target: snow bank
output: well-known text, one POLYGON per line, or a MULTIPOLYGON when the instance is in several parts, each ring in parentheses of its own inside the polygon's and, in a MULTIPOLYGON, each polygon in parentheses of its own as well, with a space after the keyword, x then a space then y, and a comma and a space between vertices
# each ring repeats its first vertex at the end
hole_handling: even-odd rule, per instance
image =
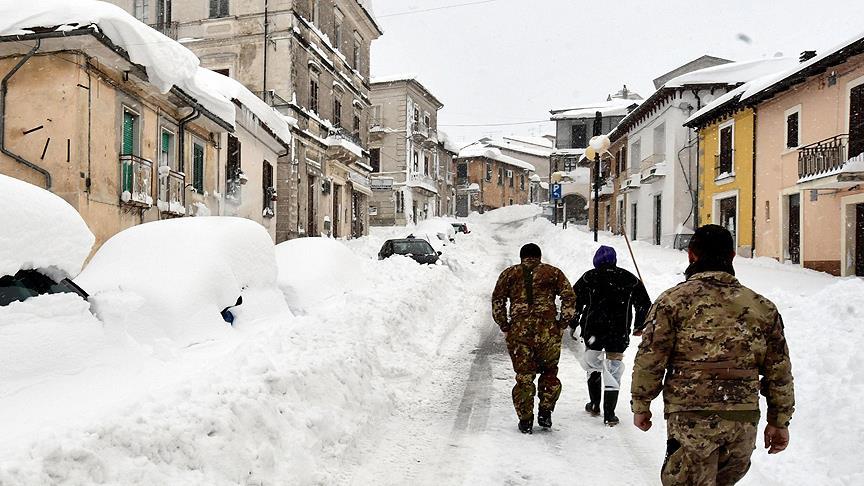
POLYGON ((64 200, 55 194, 23 181, 0 174, 0 260, 0 276, 11 275, 22 269, 40 269, 56 280, 77 275, 90 252, 95 238, 77 211, 64 200))
POLYGON ((279 269, 278 286, 284 294, 289 307, 297 313, 306 314, 322 306, 342 306, 350 294, 364 284, 361 277, 366 270, 366 262, 337 240, 316 237, 291 240, 276 245, 276 261, 279 269), (340 274, 339 278, 333 277, 340 274))
POLYGON ((542 208, 537 205, 529 204, 531 205, 515 205, 497 209, 482 214, 476 213, 472 213, 468 218, 470 222, 500 225, 514 223, 528 219, 532 219, 538 216, 542 213, 542 208))
POLYGON ((165 94, 175 85, 181 85, 183 81, 194 76, 199 66, 199 59, 188 49, 159 32, 147 26, 119 7, 105 2, 93 0, 40 0, 36 2, 3 2, 0 6, 0 35, 11 35, 28 33, 30 29, 38 27, 60 27, 62 31, 67 26, 76 24, 83 27, 94 24, 114 43, 128 52, 131 61, 146 68, 149 81, 165 94))
MULTIPOLYGON (((222 309, 233 306, 242 295, 245 303, 237 309, 241 312, 263 305, 271 315, 289 313, 276 287, 277 274, 273 244, 266 230, 257 223, 246 219, 229 217, 200 217, 158 221, 132 227, 117 234, 103 245, 75 282, 90 292, 95 311, 104 321, 128 324, 131 334, 146 342, 167 338, 182 344, 228 331, 229 327, 219 314, 222 309), (277 298, 264 298, 261 293, 268 294, 277 298), (257 302, 247 302, 248 297, 257 302)), ((244 319, 238 319, 234 325, 242 325, 244 319)))

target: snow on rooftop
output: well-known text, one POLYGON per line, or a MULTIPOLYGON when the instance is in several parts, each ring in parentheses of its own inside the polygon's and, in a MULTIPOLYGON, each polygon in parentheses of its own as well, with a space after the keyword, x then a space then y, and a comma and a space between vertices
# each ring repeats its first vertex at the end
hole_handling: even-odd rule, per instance
POLYGON ((66 201, 53 193, 23 181, 0 174, 0 260, 0 276, 13 275, 23 269, 39 269, 56 280, 77 275, 90 252, 95 238, 77 211, 66 201))
POLYGON ((596 112, 600 111, 603 116, 626 116, 629 112, 629 106, 641 104, 642 100, 623 99, 613 98, 613 99, 599 103, 577 107, 572 109, 562 110, 553 110, 551 120, 557 120, 570 119, 593 118, 596 112))
POLYGON ((718 84, 736 85, 750 80, 786 69, 793 65, 797 64, 797 60, 789 57, 770 58, 728 63, 693 71, 674 78, 667 82, 663 87, 672 88, 681 87, 689 85, 718 84))
POLYGON ((534 165, 516 158, 509 156, 503 154, 500 149, 486 146, 478 142, 462 149, 459 153, 459 158, 474 158, 476 157, 492 159, 497 161, 533 172, 536 170, 534 165))
POLYGON ((418 74, 395 74, 397 75, 378 76, 374 76, 370 79, 370 83, 374 84, 379 83, 384 83, 406 81, 418 81, 418 74))
POLYGON ((236 111, 232 100, 236 99, 251 111, 266 125, 284 141, 290 142, 290 129, 287 121, 238 82, 199 67, 199 58, 187 48, 138 20, 121 8, 111 4, 94 0, 78 0, 71 2, 64 0, 41 0, 25 4, 12 2, 0 2, 0 35, 14 35, 28 33, 35 28, 55 28, 59 31, 71 30, 78 27, 95 26, 116 45, 126 50, 130 61, 144 67, 147 73, 149 82, 161 92, 166 93, 176 86, 195 98, 201 105, 231 126, 235 125, 236 111))
POLYGON ((499 138, 486 138, 481 140, 482 143, 488 146, 519 152, 530 155, 541 157, 549 157, 553 151, 553 145, 551 141, 542 137, 524 137, 507 136, 499 138))
MULTIPOLYGON (((746 79, 742 79, 738 82, 747 81, 740 86, 719 97, 696 112, 685 121, 685 124, 697 119, 722 107, 733 101, 739 100, 743 93, 751 89, 754 84, 761 85, 766 81, 776 78, 777 74, 783 70, 798 64, 797 59, 786 57, 781 58, 772 58, 770 63, 766 63, 757 69, 746 70, 746 72, 752 75, 772 67, 773 69, 754 78, 746 79)), ((728 65, 716 66, 719 67, 730 66, 743 63, 733 63, 728 65)))

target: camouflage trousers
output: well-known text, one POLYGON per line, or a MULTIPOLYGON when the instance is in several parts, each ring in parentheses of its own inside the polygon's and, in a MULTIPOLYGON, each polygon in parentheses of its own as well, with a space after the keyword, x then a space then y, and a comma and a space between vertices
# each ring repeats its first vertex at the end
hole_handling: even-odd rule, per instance
POLYGON ((688 412, 671 413, 667 419, 667 454, 661 473, 661 481, 664 486, 720 486, 733 485, 743 478, 749 469, 751 455, 755 447, 757 432, 756 424, 722 419, 716 415, 707 416, 688 412))
POLYGON ((512 391, 512 398, 516 412, 520 420, 533 418, 533 410, 535 399, 535 393, 539 398, 539 409, 553 410, 561 392, 561 383, 557 376, 561 347, 562 332, 553 327, 531 336, 509 334, 506 342, 516 376, 516 383, 512 391), (535 377, 540 374, 536 388, 534 383, 535 377))

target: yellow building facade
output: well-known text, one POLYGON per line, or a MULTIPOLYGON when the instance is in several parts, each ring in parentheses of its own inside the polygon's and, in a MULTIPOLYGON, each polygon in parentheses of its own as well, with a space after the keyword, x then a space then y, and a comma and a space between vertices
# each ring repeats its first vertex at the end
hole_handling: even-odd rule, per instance
POLYGON ((704 121, 704 125, 697 126, 699 143, 699 225, 716 224, 723 226, 730 230, 735 238, 738 255, 750 257, 753 250, 754 228, 753 198, 754 194, 754 130, 755 114, 751 108, 741 108, 704 121))

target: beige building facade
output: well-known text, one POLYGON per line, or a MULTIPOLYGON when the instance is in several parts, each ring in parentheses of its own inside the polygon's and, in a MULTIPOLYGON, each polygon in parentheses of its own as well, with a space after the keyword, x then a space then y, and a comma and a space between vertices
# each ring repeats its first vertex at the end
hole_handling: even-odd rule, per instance
POLYGON ((373 169, 372 178, 373 196, 370 204, 371 224, 379 226, 406 225, 441 215, 447 204, 447 180, 452 157, 439 148, 437 129, 437 113, 444 105, 415 78, 394 79, 373 81, 371 94, 373 106, 372 127, 370 134, 370 148, 373 169))
POLYGON ((145 222, 177 217, 214 214, 243 216, 263 224, 274 237, 278 213, 273 208, 267 213, 268 186, 264 161, 275 166, 281 158, 289 158, 290 142, 276 138, 245 106, 237 104, 237 127, 232 127, 176 87, 164 95, 148 81, 144 69, 128 60, 106 36, 89 29, 78 29, 59 36, 50 33, 0 38, 0 71, 4 72, 6 89, 2 102, 0 172, 29 182, 58 194, 79 211, 97 238, 95 249, 120 230, 145 222), (236 171, 229 164, 231 147, 237 147, 236 171))
POLYGON ((356 0, 213 0, 194 2, 159 0, 111 0, 145 22, 179 40, 200 57, 202 65, 236 79, 281 112, 297 120, 294 138, 293 156, 278 164, 276 170, 278 209, 289 217, 277 220, 277 241, 303 236, 349 237, 367 233, 369 199, 372 194, 369 184, 368 121, 370 115, 369 74, 371 43, 382 34, 380 27, 362 3, 356 0))

